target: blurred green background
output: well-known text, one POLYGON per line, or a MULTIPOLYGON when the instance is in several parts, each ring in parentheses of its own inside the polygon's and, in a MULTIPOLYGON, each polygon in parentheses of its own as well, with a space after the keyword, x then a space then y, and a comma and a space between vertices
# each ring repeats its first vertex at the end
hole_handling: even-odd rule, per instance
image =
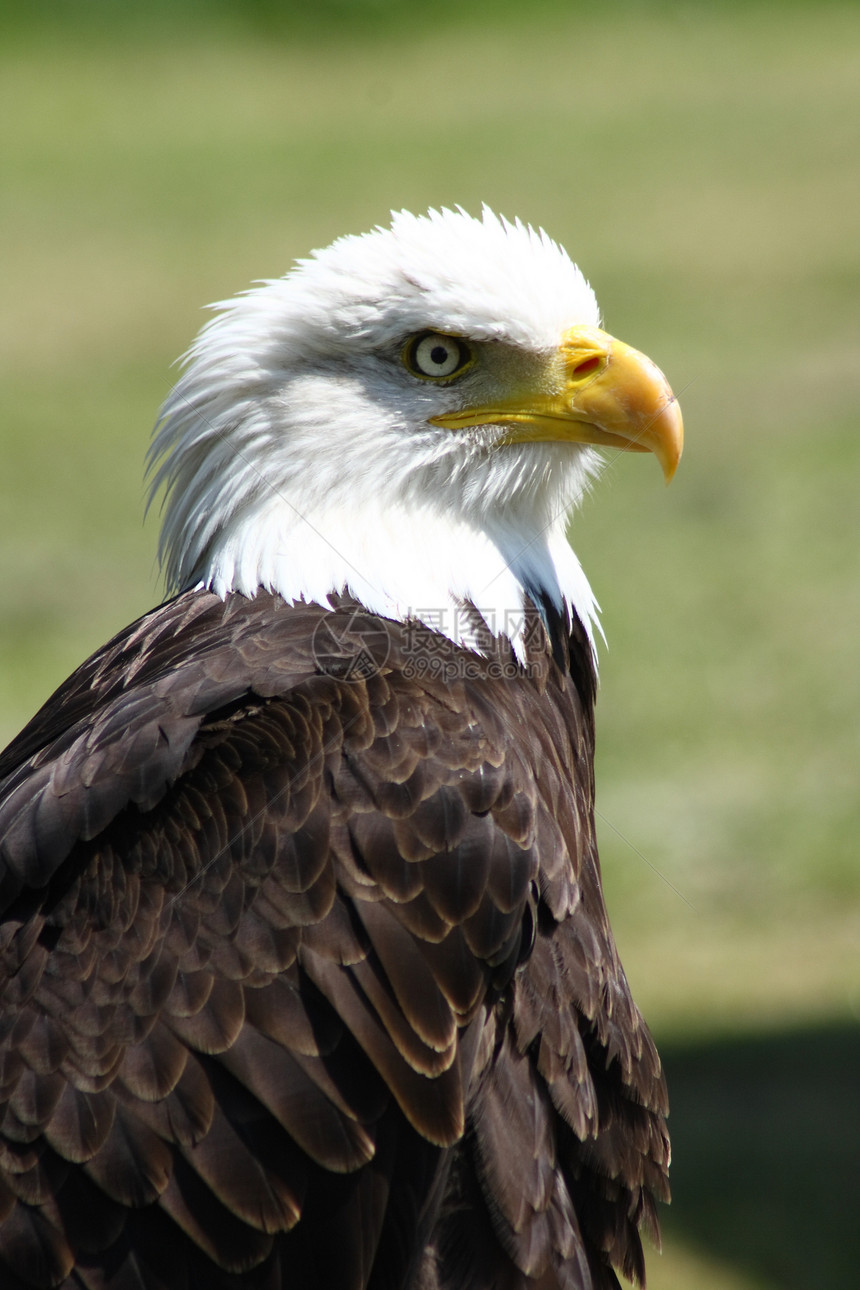
POLYGON ((860 1248, 856 1208, 860 1139, 860 799, 860 576, 857 551, 860 363, 860 8, 856 4, 510 3, 384 0, 303 4, 57 2, 0 8, 0 232, 4 262, 0 306, 0 734, 9 738, 83 656, 161 597, 154 557, 158 517, 142 525, 144 448, 174 361, 205 318, 200 306, 286 270, 294 256, 387 219, 389 208, 481 203, 545 226, 577 259, 597 290, 608 329, 647 352, 666 370, 686 412, 687 453, 670 491, 650 460, 616 458, 573 524, 573 540, 605 610, 597 776, 606 891, 629 978, 664 1053, 672 1100, 674 1205, 665 1213, 665 1253, 650 1257, 651 1290, 759 1290, 855 1287, 860 1248))

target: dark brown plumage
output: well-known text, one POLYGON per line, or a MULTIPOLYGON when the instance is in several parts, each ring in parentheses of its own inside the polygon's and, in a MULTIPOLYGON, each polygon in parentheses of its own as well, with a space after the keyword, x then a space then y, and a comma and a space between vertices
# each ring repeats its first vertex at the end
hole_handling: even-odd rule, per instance
POLYGON ((68 680, 0 759, 0 898, 3 910, 0 1012, 0 1282, 4 1290, 64 1287, 85 1290, 601 1290, 618 1284, 612 1268, 643 1278, 640 1231, 656 1232, 655 1201, 667 1195, 666 1096, 657 1052, 628 991, 604 909, 593 825, 593 675, 590 649, 580 628, 554 632, 555 659, 538 613, 530 612, 527 668, 501 639, 484 658, 444 641, 445 676, 439 677, 439 640, 428 628, 377 619, 344 598, 335 614, 261 592, 253 599, 190 590, 121 633, 68 680))

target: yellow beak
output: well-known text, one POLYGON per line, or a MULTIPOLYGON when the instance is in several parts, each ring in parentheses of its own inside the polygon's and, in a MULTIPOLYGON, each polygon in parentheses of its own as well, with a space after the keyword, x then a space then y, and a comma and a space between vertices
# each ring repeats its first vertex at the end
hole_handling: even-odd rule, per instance
POLYGON ((627 451, 652 451, 660 462, 667 484, 675 473, 683 449, 683 424, 679 406, 662 372, 649 358, 599 329, 585 326, 568 330, 552 363, 536 386, 522 385, 510 395, 485 406, 467 408, 431 418, 433 423, 452 430, 481 425, 500 425, 506 428, 500 444, 557 441, 604 445, 627 451))

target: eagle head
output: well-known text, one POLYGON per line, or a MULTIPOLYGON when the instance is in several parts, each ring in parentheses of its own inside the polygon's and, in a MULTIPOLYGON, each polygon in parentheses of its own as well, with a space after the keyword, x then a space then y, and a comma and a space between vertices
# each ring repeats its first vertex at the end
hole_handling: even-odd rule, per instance
POLYGON ((519 653, 516 627, 527 595, 578 615, 589 634, 596 614, 593 595, 566 538, 567 519, 599 467, 599 447, 654 452, 668 481, 680 459, 683 432, 679 408, 662 373, 649 359, 602 331, 594 292, 564 250, 541 230, 503 220, 485 207, 479 220, 458 209, 394 215, 390 226, 340 240, 221 306, 188 352, 184 373, 162 408, 151 452, 152 492, 166 491, 160 553, 170 588, 205 585, 222 594, 272 589, 287 599, 327 603, 330 595, 348 591, 375 613, 427 622, 453 637, 457 606, 473 605, 493 632, 508 634, 519 653))

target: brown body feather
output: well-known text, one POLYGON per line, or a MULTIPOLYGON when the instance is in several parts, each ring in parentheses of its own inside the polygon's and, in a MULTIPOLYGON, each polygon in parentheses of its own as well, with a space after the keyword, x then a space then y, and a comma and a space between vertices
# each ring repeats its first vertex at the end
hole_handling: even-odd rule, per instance
POLYGON ((5 1290, 400 1290, 600 1290, 617 1284, 612 1268, 642 1278, 641 1229, 656 1232, 655 1200, 666 1195, 665 1093, 658 1055, 630 995, 604 910, 593 825, 593 671, 579 625, 550 642, 534 612, 526 668, 499 645, 483 660, 418 627, 377 620, 344 600, 335 611, 198 591, 186 593, 131 626, 74 674, 0 759, 0 1282, 5 1290))

